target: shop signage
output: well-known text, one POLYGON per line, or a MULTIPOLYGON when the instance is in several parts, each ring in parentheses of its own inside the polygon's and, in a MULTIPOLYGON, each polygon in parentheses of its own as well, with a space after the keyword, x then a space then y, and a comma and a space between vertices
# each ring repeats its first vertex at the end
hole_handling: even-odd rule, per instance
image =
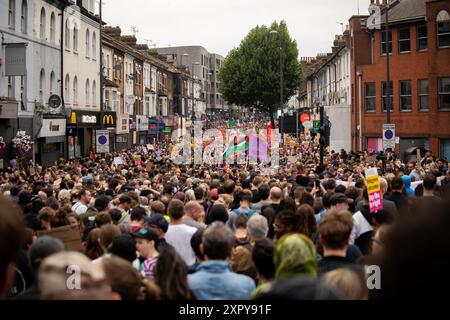
POLYGON ((136 131, 148 131, 148 120, 147 116, 140 115, 136 115, 136 131))
POLYGON ((18 110, 18 103, 14 101, 0 101, 0 119, 15 119, 17 118, 18 110))
POLYGON ((103 126, 106 128, 115 128, 116 126, 116 112, 104 112, 103 119, 102 117, 103 126))
POLYGON ((66 133, 66 119, 42 119, 42 126, 40 131, 38 135, 38 138, 47 137, 64 136, 66 133))

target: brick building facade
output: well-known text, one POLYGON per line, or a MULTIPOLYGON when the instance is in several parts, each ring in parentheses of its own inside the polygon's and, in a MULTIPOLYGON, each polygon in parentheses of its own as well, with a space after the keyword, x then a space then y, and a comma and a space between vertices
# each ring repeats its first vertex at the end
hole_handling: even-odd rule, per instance
MULTIPOLYGON (((366 27, 367 16, 354 16, 349 21, 351 36, 351 68, 353 100, 352 107, 352 148, 377 151, 381 148, 382 125, 386 122, 386 52, 390 46, 391 102, 391 123, 396 124, 396 133, 400 141, 396 148, 401 157, 406 157, 406 151, 413 147, 424 147, 431 150, 436 155, 450 159, 450 0, 427 1, 423 0, 403 0, 389 10, 390 32, 391 36, 387 37, 379 30, 370 31, 366 27)), ((384 14, 381 19, 383 28, 385 19, 384 14)))

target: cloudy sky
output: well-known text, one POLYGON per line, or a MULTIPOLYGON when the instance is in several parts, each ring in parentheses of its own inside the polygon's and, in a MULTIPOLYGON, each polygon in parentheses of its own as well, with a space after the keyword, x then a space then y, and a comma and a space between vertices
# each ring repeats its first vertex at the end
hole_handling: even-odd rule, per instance
POLYGON ((334 35, 342 32, 342 26, 338 23, 347 23, 350 16, 358 14, 358 1, 361 14, 367 14, 369 0, 220 0, 104 0, 103 19, 111 26, 120 26, 124 34, 132 34, 132 25, 138 29, 137 37, 140 42, 150 41, 159 47, 189 45, 202 45, 210 52, 218 53, 224 56, 233 48, 239 46, 240 42, 254 25, 270 25, 273 21, 286 20, 291 36, 297 40, 300 56, 314 56, 318 53, 330 51, 334 35))

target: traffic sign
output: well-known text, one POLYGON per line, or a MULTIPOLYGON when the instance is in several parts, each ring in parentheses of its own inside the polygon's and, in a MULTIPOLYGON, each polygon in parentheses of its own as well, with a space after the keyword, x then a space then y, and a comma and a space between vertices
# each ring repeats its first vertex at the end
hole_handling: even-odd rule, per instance
POLYGON ((300 121, 303 123, 310 121, 310 115, 306 113, 303 113, 300 117, 300 121))
POLYGON ((320 120, 313 120, 312 123, 313 121, 313 126, 312 131, 313 133, 317 133, 319 131, 321 123, 320 124, 320 120))
POLYGON ((395 130, 395 124, 384 124, 383 127, 383 150, 385 151, 388 149, 394 150, 395 148, 396 139, 395 130))
POLYGON ((96 130, 96 153, 109 153, 109 131, 107 130, 96 130))

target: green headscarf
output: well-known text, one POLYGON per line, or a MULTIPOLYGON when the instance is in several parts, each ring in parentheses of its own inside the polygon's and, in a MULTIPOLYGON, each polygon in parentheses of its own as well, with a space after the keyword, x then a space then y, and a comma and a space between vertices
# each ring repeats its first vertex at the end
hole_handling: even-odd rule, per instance
POLYGON ((289 278, 297 276, 310 277, 317 277, 317 266, 316 251, 314 245, 308 237, 302 234, 292 234, 284 236, 277 241, 274 254, 274 262, 276 271, 275 275, 275 279, 289 278))

